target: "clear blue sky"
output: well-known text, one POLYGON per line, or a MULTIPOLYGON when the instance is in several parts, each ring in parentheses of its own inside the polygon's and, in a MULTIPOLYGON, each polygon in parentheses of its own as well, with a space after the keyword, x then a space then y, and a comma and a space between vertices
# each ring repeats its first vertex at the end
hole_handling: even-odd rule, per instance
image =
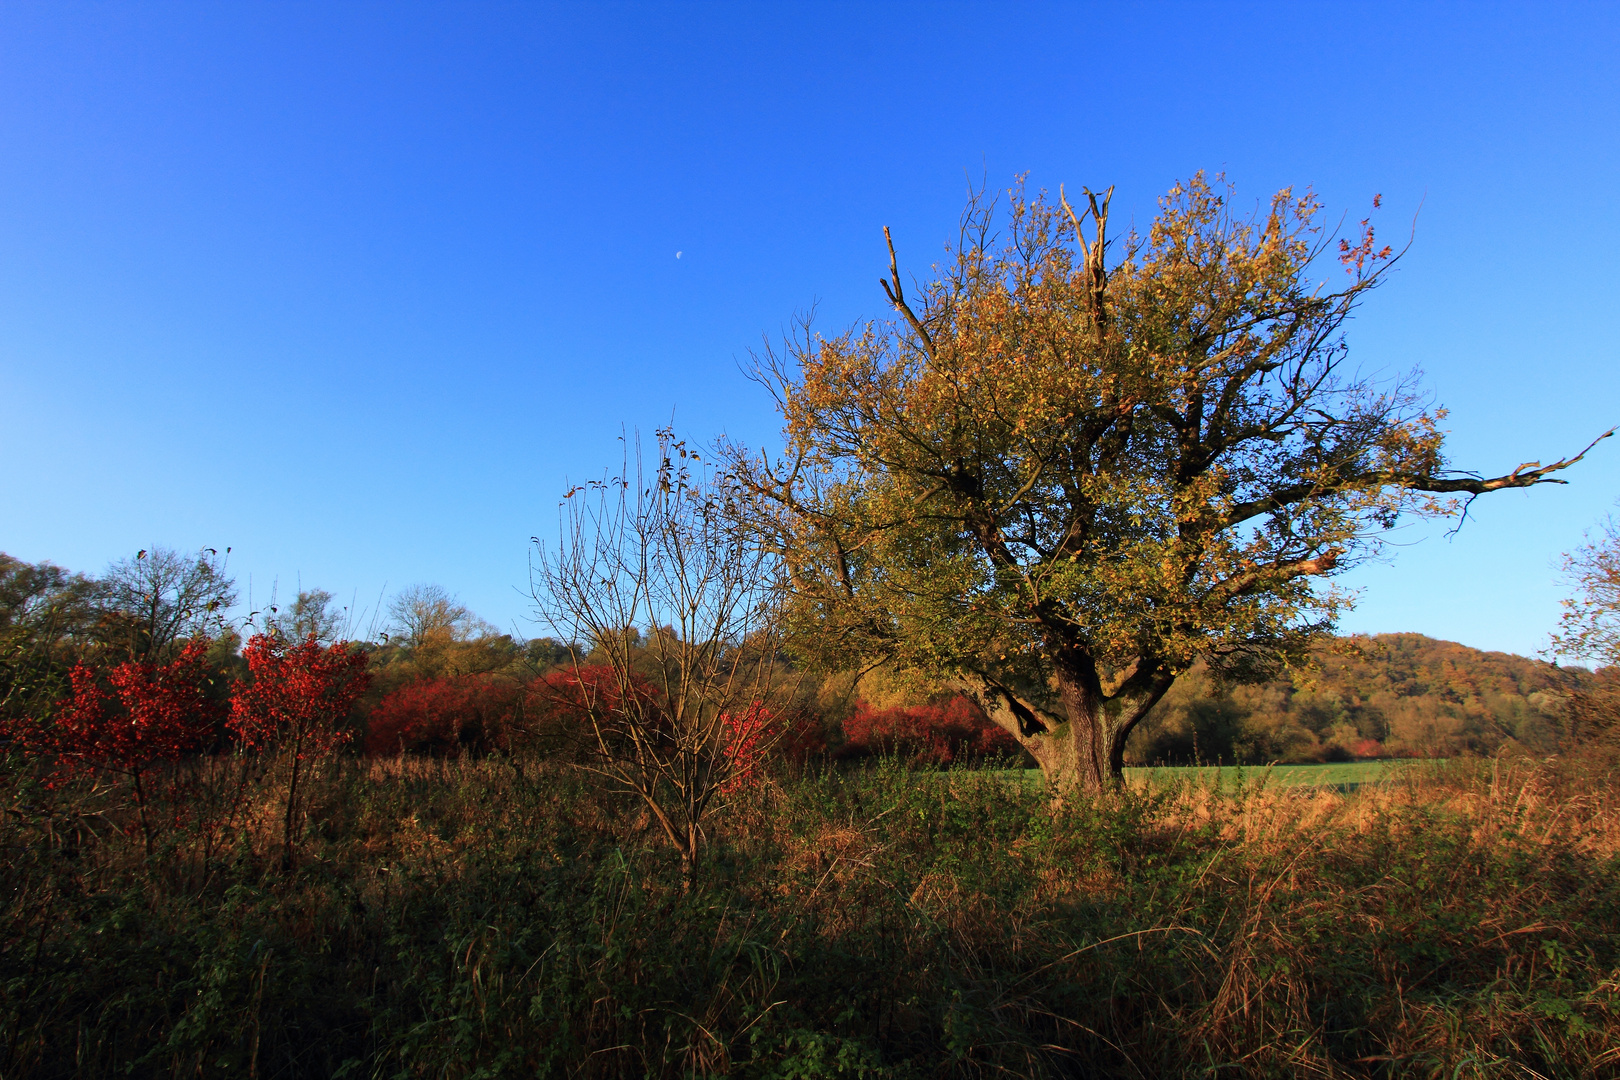
MULTIPOLYGON (((613 460, 621 426, 648 430, 670 418, 700 441, 724 432, 758 443, 776 430, 768 404, 736 369, 749 348, 813 303, 828 327, 881 314, 882 226, 891 225, 907 264, 922 273, 954 228, 969 175, 1001 185, 1025 170, 1035 186, 1117 185, 1116 213, 1145 221, 1163 189, 1197 169, 1224 170, 1246 198, 1313 184, 1334 211, 1360 214, 1381 191, 1384 234, 1398 238, 1422 203, 1415 247, 1350 330, 1354 356, 1369 371, 1421 369, 1449 419, 1456 463, 1493 472, 1571 452, 1620 418, 1620 199, 1620 5, 1092 4, 74 4, 0 5, 0 550, 92 571, 143 546, 232 546, 231 566, 262 600, 272 583, 323 587, 364 604, 411 582, 440 582, 493 622, 528 634, 527 538, 554 530, 560 492, 613 460)), ((1422 632, 1482 647, 1534 652, 1557 617, 1556 559, 1620 496, 1620 437, 1569 474, 1572 486, 1482 498, 1459 537, 1412 527, 1394 559, 1346 579, 1365 593, 1346 630, 1422 632)))

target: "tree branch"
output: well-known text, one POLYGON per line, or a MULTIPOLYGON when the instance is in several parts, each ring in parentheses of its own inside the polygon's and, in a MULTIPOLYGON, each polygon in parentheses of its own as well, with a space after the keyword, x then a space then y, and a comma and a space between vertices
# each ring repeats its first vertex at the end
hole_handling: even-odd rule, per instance
POLYGON ((1300 483, 1279 489, 1264 497, 1234 506, 1228 513, 1217 520, 1217 528, 1223 529, 1321 494, 1388 487, 1400 487, 1429 493, 1478 495, 1493 491, 1527 487, 1543 483, 1568 483, 1550 475, 1580 462, 1598 443, 1614 434, 1614 427, 1597 437, 1579 453, 1544 466, 1537 462, 1525 463, 1509 474, 1488 479, 1477 477, 1436 477, 1385 470, 1369 471, 1348 474, 1329 484, 1318 482, 1300 483))
POLYGON ((934 361, 935 351, 933 339, 922 322, 916 315, 904 297, 903 288, 898 271, 897 258, 889 227, 885 225, 883 229, 890 256, 890 279, 880 279, 880 283, 892 306, 902 313, 923 342, 929 360, 934 361))
POLYGON ((1301 559, 1294 562, 1255 567, 1219 582, 1205 593, 1205 601, 1213 600, 1223 602, 1267 586, 1300 577, 1324 575, 1333 570, 1344 552, 1334 547, 1311 559, 1301 559))
POLYGON ((1496 490, 1527 487, 1540 483, 1566 484, 1566 480, 1550 478, 1549 474, 1565 469, 1581 461, 1598 443, 1614 434, 1616 428, 1611 428, 1598 436, 1579 453, 1542 467, 1539 462, 1530 462, 1521 465, 1510 474, 1490 479, 1466 477, 1447 479, 1416 477, 1392 481, 1416 490, 1439 493, 1466 493, 1477 495, 1496 490))
POLYGON ((1005 684, 982 672, 960 669, 954 678, 946 680, 946 685, 967 697, 980 707, 994 722, 1022 741, 1053 731, 1064 722, 1063 718, 1021 699, 1005 684))

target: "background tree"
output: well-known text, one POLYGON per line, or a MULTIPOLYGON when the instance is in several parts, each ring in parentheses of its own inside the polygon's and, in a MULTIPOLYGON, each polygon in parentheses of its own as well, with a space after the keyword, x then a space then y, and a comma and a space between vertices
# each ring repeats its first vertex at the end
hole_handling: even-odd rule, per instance
POLYGON ((522 653, 524 661, 534 673, 543 674, 555 668, 570 663, 573 658, 581 652, 583 647, 577 644, 568 644, 549 637, 542 637, 529 640, 523 644, 522 653))
POLYGON ((806 333, 758 359, 757 376, 775 393, 785 421, 786 456, 776 461, 731 448, 731 464, 790 572, 793 637, 807 654, 829 664, 891 662, 966 692, 1033 755, 1056 792, 1099 789, 1121 774, 1125 738, 1180 675, 1202 656, 1221 678, 1251 677, 1287 663, 1333 624, 1347 597, 1319 583, 1363 558, 1401 515, 1454 515, 1466 506, 1456 497, 1547 482, 1581 456, 1488 479, 1454 470, 1443 455, 1439 420, 1407 380, 1381 386, 1348 370, 1342 324, 1390 264, 1366 220, 1352 242, 1323 233, 1316 199, 1284 190, 1252 217, 1232 214, 1229 191, 1198 176, 1171 189, 1145 236, 1133 232, 1117 250, 1107 238, 1109 194, 1086 193, 1080 208, 1012 191, 1001 242, 990 206, 971 203, 951 261, 909 298, 893 251, 884 290, 898 317, 826 339, 806 333), (1346 276, 1339 288, 1321 279, 1323 257, 1336 249, 1346 276))
POLYGON ((1565 608, 1558 631, 1552 636, 1550 651, 1562 656, 1588 661, 1599 669, 1588 685, 1573 685, 1568 695, 1571 740, 1613 753, 1620 741, 1620 523, 1611 516, 1600 525, 1597 536, 1565 557, 1563 570, 1574 595, 1563 602, 1565 608))
POLYGON ((55 701, 70 690, 69 670, 82 659, 91 642, 97 614, 93 605, 94 583, 83 575, 71 573, 49 562, 30 564, 0 552, 0 722, 21 717, 42 717, 50 712, 55 701))
POLYGON ((164 660, 177 646, 177 642, 199 635, 216 637, 226 625, 226 614, 236 600, 235 582, 227 573, 225 561, 213 548, 204 548, 194 556, 156 546, 111 565, 98 582, 97 600, 101 618, 101 634, 108 645, 135 660, 164 660))
POLYGON ((349 637, 348 631, 349 613, 347 609, 338 605, 332 593, 323 589, 299 590, 294 602, 284 609, 274 606, 270 615, 265 621, 266 626, 288 640, 301 642, 312 636, 322 644, 331 644, 349 637))
POLYGON ((541 614, 560 640, 592 642, 588 661, 576 651, 570 664, 548 678, 564 707, 580 714, 593 753, 585 767, 638 796, 678 854, 690 879, 703 838, 703 821, 738 767, 738 754, 758 754, 760 734, 749 727, 745 743, 730 738, 742 716, 759 715, 775 691, 776 662, 771 558, 739 524, 732 488, 666 430, 658 432, 656 467, 650 477, 627 463, 620 477, 574 489, 565 498, 559 539, 554 547, 536 540, 532 590, 541 614))
POLYGON ((1620 666, 1620 523, 1611 516, 1600 525, 1597 536, 1563 558, 1564 577, 1575 594, 1563 602, 1564 610, 1558 631, 1552 637, 1552 651, 1559 655, 1593 662, 1599 666, 1620 666))
POLYGON ((410 648, 419 648, 438 640, 465 640, 477 634, 490 632, 494 629, 479 618, 441 586, 433 584, 417 584, 402 590, 389 604, 393 635, 410 648))
POLYGON ((402 591, 390 602, 390 646, 379 658, 384 666, 396 669, 390 672, 388 684, 413 678, 459 678, 501 671, 516 664, 522 651, 517 643, 471 611, 440 585, 414 585, 402 591))

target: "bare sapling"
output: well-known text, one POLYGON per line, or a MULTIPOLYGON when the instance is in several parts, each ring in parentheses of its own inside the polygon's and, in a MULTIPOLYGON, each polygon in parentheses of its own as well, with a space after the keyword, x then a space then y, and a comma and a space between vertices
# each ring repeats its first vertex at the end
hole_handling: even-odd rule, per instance
POLYGON ((575 717, 586 749, 580 766, 636 796, 678 854, 690 882, 705 835, 703 819, 737 789, 736 778, 754 775, 765 743, 781 734, 779 722, 763 733, 761 718, 773 716, 780 671, 776 644, 775 563, 741 524, 729 480, 665 429, 657 432, 657 465, 648 474, 638 444, 619 476, 572 488, 563 500, 556 545, 535 539, 530 586, 540 614, 560 641, 575 642, 562 678, 550 680, 556 708, 575 717))

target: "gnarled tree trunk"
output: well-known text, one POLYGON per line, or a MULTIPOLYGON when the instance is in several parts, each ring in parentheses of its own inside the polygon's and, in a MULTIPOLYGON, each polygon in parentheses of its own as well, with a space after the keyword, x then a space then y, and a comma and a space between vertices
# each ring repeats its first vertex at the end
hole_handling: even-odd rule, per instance
POLYGON ((1038 763, 1054 801, 1073 796, 1099 794, 1122 781, 1124 748, 1129 735, 1172 684, 1174 676, 1162 672, 1146 673, 1139 664, 1140 677, 1132 675, 1112 695, 1104 692, 1093 663, 1083 656, 1069 655, 1056 668, 1055 677, 1063 714, 1052 713, 1020 698, 1012 689, 974 672, 953 679, 952 686, 976 702, 993 721, 1013 735, 1038 763))

